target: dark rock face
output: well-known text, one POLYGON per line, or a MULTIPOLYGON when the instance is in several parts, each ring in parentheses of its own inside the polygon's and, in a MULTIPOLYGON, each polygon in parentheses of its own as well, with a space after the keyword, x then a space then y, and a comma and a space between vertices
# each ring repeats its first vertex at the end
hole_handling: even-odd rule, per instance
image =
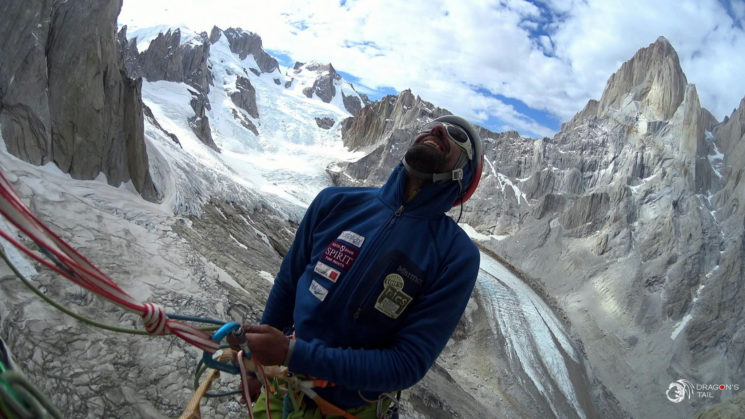
POLYGON ((160 34, 151 42, 147 50, 141 52, 138 58, 142 71, 139 75, 150 81, 162 80, 186 83, 202 92, 208 92, 213 79, 208 67, 210 45, 206 33, 202 33, 198 42, 192 42, 181 44, 181 30, 177 28, 160 34))
POLYGON ((138 52, 136 46, 136 39, 126 42, 126 26, 118 34, 121 54, 126 64, 127 71, 134 77, 143 77, 149 81, 155 81, 162 80, 185 83, 195 89, 191 92, 193 97, 190 103, 195 113, 188 121, 190 126, 198 138, 207 146, 219 151, 212 136, 209 119, 205 112, 210 109, 208 94, 213 81, 208 62, 211 44, 206 33, 199 34, 195 42, 181 43, 181 30, 177 28, 160 34, 151 42, 146 51, 138 52))
POLYGON ((425 122, 449 113, 445 110, 437 107, 414 96, 410 90, 405 90, 397 96, 388 96, 373 104, 362 109, 360 113, 353 118, 346 119, 342 126, 342 134, 345 146, 353 150, 372 147, 386 141, 388 133, 397 128, 415 130, 420 122, 425 122))
POLYGON ((448 112, 416 97, 408 89, 397 96, 388 96, 373 104, 364 108, 353 118, 348 118, 342 122, 342 136, 345 146, 353 150, 371 150, 366 156, 355 162, 339 164, 339 169, 348 175, 343 181, 338 176, 340 172, 331 170, 330 174, 335 181, 350 185, 356 184, 381 185, 388 177, 393 167, 401 160, 419 125, 431 119, 448 113, 448 112))
POLYGON ((51 127, 52 119, 49 108, 48 79, 46 51, 46 41, 51 29, 53 9, 50 1, 35 1, 31 2, 3 2, 0 8, 2 16, 3 33, 7 36, 0 47, 0 120, 2 126, 2 133, 10 153, 34 164, 43 164, 52 160, 51 139, 51 127))
POLYGON ((237 106, 245 111, 254 118, 259 118, 258 108, 256 102, 256 95, 255 90, 248 79, 241 76, 238 76, 236 80, 236 87, 237 91, 230 94, 230 98, 237 106))
POLYGON ((323 129, 330 129, 335 123, 334 119, 328 117, 324 117, 322 118, 316 117, 315 119, 317 126, 323 129))
MULTIPOLYGON (((248 55, 252 55, 259 66, 261 73, 271 73, 279 68, 277 61, 263 50, 261 37, 254 33, 245 31, 239 28, 229 28, 223 32, 230 43, 230 48, 233 53, 238 54, 241 60, 245 59, 248 55)), ((212 31, 212 35, 209 39, 214 39, 212 43, 216 42, 219 38, 216 26, 212 31)))
POLYGON ((285 83, 286 88, 291 87, 300 74, 303 73, 304 78, 308 79, 307 72, 313 73, 312 77, 313 81, 312 85, 305 85, 301 91, 306 97, 311 98, 315 95, 325 103, 331 102, 337 95, 341 94, 341 100, 346 110, 353 115, 360 111, 362 107, 368 105, 370 102, 367 96, 357 93, 352 85, 344 81, 331 64, 323 64, 312 62, 307 64, 300 62, 296 62, 293 67, 292 72, 287 74, 289 79, 285 83), (346 88, 348 93, 352 92, 351 96, 344 93, 344 88, 346 88))
POLYGON ((312 87, 312 92, 316 94, 323 101, 327 103, 331 101, 336 94, 336 90, 334 86, 334 81, 341 80, 341 76, 337 73, 331 64, 326 65, 316 64, 312 64, 305 67, 310 71, 314 71, 320 75, 315 81, 312 87))
POLYGON ((0 120, 3 136, 10 152, 34 164, 43 164, 53 160, 61 170, 81 179, 91 179, 103 172, 110 184, 115 185, 131 180, 138 191, 148 199, 154 200, 159 198, 150 178, 144 142, 140 83, 127 77, 115 40, 115 22, 121 5, 120 1, 101 2, 91 1, 65 2, 32 1, 28 2, 4 2, 0 7, 0 14, 4 17, 1 32, 10 36, 0 49, 0 120))
MULTIPOLYGON (((257 107, 255 89, 247 78, 241 76, 237 76, 236 83, 236 87, 237 91, 232 92, 229 96, 233 102, 240 108, 246 111, 252 118, 259 118, 258 105, 257 107)), ((258 130, 253 122, 244 115, 234 109, 233 110, 233 116, 246 128, 258 136, 259 134, 258 130)))
POLYGON ((345 108, 353 115, 354 115, 361 110, 363 106, 363 102, 360 98, 353 96, 347 96, 342 93, 342 97, 345 108))
POLYGON ((207 97, 199 92, 191 91, 192 97, 190 104, 195 113, 195 115, 189 118, 188 122, 193 131, 200 140, 206 145, 219 152, 219 150, 212 137, 208 116, 205 114, 210 107, 209 101, 207 97))

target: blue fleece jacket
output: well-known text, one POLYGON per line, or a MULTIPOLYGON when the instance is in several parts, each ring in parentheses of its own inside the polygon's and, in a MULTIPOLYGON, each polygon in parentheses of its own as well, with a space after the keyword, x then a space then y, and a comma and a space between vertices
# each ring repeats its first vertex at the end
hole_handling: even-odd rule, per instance
POLYGON ((410 387, 424 376, 448 341, 464 310, 476 281, 479 265, 479 252, 467 235, 446 213, 460 193, 457 184, 452 182, 425 185, 409 203, 405 202, 405 169, 399 164, 382 188, 331 187, 320 192, 308 209, 299 227, 293 244, 284 259, 267 302, 262 322, 282 330, 294 326, 297 337, 289 365, 291 371, 332 381, 336 386, 317 390, 322 397, 346 410, 366 403, 360 396, 373 400, 381 393, 410 387))

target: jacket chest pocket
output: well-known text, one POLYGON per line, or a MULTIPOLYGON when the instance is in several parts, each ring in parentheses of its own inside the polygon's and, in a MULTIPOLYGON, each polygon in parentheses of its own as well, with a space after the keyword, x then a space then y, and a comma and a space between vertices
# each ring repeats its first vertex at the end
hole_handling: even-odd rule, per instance
POLYGON ((371 271, 365 281, 368 286, 361 290, 355 299, 359 298, 359 304, 353 313, 353 317, 360 322, 376 325, 394 325, 400 322, 405 316, 406 311, 414 302, 419 293, 425 279, 425 273, 405 255, 399 251, 391 251, 377 261, 385 261, 371 271))

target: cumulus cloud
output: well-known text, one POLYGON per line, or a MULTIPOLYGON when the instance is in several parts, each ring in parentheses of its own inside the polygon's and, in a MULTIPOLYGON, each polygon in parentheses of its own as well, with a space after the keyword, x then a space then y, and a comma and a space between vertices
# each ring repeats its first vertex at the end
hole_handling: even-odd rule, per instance
POLYGON ((498 1, 416 0, 344 1, 333 0, 265 2, 260 7, 240 0, 182 0, 177 8, 163 0, 125 0, 119 23, 147 26, 163 23, 182 23, 198 31, 209 31, 213 24, 223 28, 233 26, 256 32, 262 37, 265 48, 286 53, 296 60, 330 62, 338 69, 359 78, 359 83, 372 89, 390 87, 399 90, 410 89, 424 99, 496 130, 515 129, 525 136, 551 136, 560 121, 567 121, 591 99, 599 97, 609 76, 639 49, 664 35, 676 49, 689 82, 695 83, 703 106, 720 119, 731 111, 745 94, 745 79, 739 75, 745 66, 745 34, 742 23, 745 7, 737 0, 675 0, 610 2, 599 0, 498 1), (520 102, 533 110, 529 115, 499 98, 520 102))

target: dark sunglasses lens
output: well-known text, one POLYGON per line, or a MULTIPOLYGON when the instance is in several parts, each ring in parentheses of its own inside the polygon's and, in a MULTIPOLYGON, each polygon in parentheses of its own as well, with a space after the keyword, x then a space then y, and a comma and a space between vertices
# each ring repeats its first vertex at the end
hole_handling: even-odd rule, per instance
POLYGON ((447 129, 448 134, 450 135, 452 139, 460 143, 465 143, 469 141, 468 134, 461 128, 457 126, 449 125, 445 125, 447 129))
POLYGON ((429 132, 435 127, 439 125, 444 127, 451 138, 456 141, 460 143, 465 143, 470 141, 470 137, 468 135, 465 130, 458 126, 447 123, 437 121, 433 121, 421 127, 420 132, 429 132))

